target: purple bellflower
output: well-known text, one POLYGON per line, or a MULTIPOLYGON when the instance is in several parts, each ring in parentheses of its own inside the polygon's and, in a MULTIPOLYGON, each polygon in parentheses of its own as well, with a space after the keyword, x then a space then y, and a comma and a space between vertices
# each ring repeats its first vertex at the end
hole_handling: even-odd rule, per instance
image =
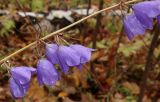
POLYGON ((124 22, 124 26, 125 32, 127 35, 130 41, 134 36, 134 35, 143 34, 145 33, 145 29, 136 17, 134 13, 133 13, 131 14, 130 14, 127 16, 126 17, 123 22, 124 22))
POLYGON ((46 53, 45 51, 46 56, 48 59, 49 60, 54 64, 59 64, 61 68, 64 73, 67 73, 69 69, 69 67, 74 66, 78 66, 80 63, 80 55, 73 49, 67 46, 63 46, 63 45, 58 46, 57 44, 47 44, 46 47, 46 53))
POLYGON ((61 68, 64 73, 67 73, 69 69, 69 67, 71 67, 75 66, 81 69, 82 65, 83 64, 89 61, 91 57, 91 51, 94 51, 94 49, 92 49, 85 47, 81 45, 75 44, 76 45, 65 46, 61 45, 59 46, 56 44, 47 44, 46 47, 46 53, 45 51, 46 56, 48 59, 49 60, 54 64, 59 64, 61 68))
POLYGON ((147 1, 135 4, 133 7, 133 8, 135 15, 137 18, 146 29, 152 29, 153 27, 153 23, 152 25, 153 21, 153 18, 156 18, 160 13, 160 1, 158 0, 154 0, 156 1, 147 1))
POLYGON ((88 48, 78 44, 74 44, 76 45, 70 45, 70 47, 74 49, 80 56, 80 63, 77 67, 81 69, 82 65, 83 64, 87 62, 91 59, 91 52, 96 50, 94 49, 88 48))
POLYGON ((36 73, 36 69, 35 69, 31 67, 28 67, 23 66, 19 67, 13 67, 11 70, 11 77, 9 81, 10 86, 10 90, 13 97, 16 98, 21 98, 25 96, 27 89, 28 91, 30 81, 31 79, 31 75, 35 73, 36 73))
POLYGON ((144 14, 146 15, 144 16, 147 16, 151 18, 156 18, 160 13, 160 0, 157 0, 153 1, 146 1, 135 4, 133 7, 134 12, 138 11, 144 14))
POLYGON ((44 84, 49 86, 54 85, 59 78, 59 75, 57 71, 51 62, 45 59, 41 59, 41 61, 40 59, 37 65, 37 71, 38 81, 40 85, 44 84))
POLYGON ((157 18, 158 24, 160 28, 160 14, 157 18))

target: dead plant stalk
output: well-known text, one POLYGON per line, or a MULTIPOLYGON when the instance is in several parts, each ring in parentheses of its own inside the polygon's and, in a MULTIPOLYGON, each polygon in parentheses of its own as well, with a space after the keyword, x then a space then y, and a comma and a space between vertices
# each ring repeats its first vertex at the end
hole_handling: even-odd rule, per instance
MULTIPOLYGON (((105 8, 94 13, 81 19, 76 22, 69 25, 61 29, 49 34, 46 36, 40 39, 41 40, 45 40, 55 35, 59 34, 59 33, 64 31, 82 22, 88 19, 89 18, 90 18, 96 15, 105 11, 107 11, 115 8, 119 6, 120 4, 119 2, 118 4, 105 8)), ((12 57, 16 55, 29 48, 33 46, 38 42, 36 41, 33 42, 22 48, 9 55, 5 57, 1 60, 0 59, 0 64, 1 64, 8 60, 12 57)), ((124 3, 127 4, 138 2, 140 0, 132 0, 130 1, 124 3)))

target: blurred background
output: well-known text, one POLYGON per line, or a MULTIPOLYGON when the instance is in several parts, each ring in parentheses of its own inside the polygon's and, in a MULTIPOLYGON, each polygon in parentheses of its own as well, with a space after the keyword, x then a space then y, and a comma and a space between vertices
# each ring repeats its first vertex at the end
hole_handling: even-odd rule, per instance
MULTIPOLYGON (((135 102, 140 92, 140 87, 141 79, 146 63, 146 57, 148 53, 153 36, 155 33, 159 33, 159 29, 156 22, 153 30, 151 31, 147 31, 145 35, 136 36, 132 41, 129 41, 123 30, 123 26, 122 17, 133 10, 129 7, 132 5, 128 5, 122 9, 118 8, 107 11, 88 19, 73 27, 61 33, 62 37, 71 44, 78 43, 91 48, 97 49, 92 55, 91 62, 84 65, 82 71, 75 68, 71 69, 68 75, 63 75, 61 80, 58 81, 55 86, 48 87, 46 86, 39 86, 36 77, 33 78, 26 96, 22 99, 14 100, 11 96, 9 89, 8 81, 10 76, 9 76, 8 72, 4 66, 0 66, 0 102, 135 102)), ((120 2, 119 0, 0 0, 0 59, 2 59, 6 56, 27 45, 41 37, 43 37, 51 33, 75 22, 101 9, 111 6, 120 2)), ((152 69, 147 75, 148 78, 146 88, 145 95, 143 101, 146 102, 160 102, 160 63, 159 65, 160 57, 160 38, 155 44, 153 52, 152 69)), ((37 51, 33 48, 35 47, 39 50, 42 56, 44 56, 45 45, 41 44, 30 48, 11 58, 8 62, 9 66, 32 66, 36 67, 37 62, 39 58, 37 51)), ((47 43, 55 42, 53 37, 46 40, 47 43)))

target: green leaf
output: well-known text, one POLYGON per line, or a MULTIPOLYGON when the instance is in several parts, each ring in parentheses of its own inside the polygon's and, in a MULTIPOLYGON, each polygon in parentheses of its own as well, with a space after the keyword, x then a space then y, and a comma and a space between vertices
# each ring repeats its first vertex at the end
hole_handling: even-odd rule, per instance
POLYGON ((131 55, 136 53, 138 49, 139 51, 144 45, 143 41, 139 40, 134 43, 122 44, 120 44, 120 48, 118 49, 118 53, 123 53, 124 56, 129 57, 131 55))
POLYGON ((20 3, 23 5, 29 2, 28 0, 20 0, 20 3))
POLYGON ((132 46, 128 44, 124 45, 125 44, 120 44, 120 48, 118 49, 118 53, 119 52, 123 53, 124 56, 128 57, 132 54, 136 52, 135 51, 133 47, 134 46, 132 46))
POLYGON ((15 26, 15 22, 12 20, 8 19, 6 20, 2 23, 2 27, 0 31, 0 36, 4 37, 2 36, 7 35, 8 35, 12 30, 15 26))
POLYGON ((3 24, 3 25, 6 30, 10 30, 11 28, 15 27, 15 25, 14 21, 10 20, 6 20, 3 24))
POLYGON ((119 92, 126 96, 131 96, 133 94, 130 92, 131 91, 126 88, 122 86, 118 86, 117 89, 119 92))
MULTIPOLYGON (((106 44, 106 40, 104 39, 100 41, 96 41, 96 47, 101 49, 102 48, 107 48, 108 46, 106 44)), ((92 47, 93 46, 93 42, 92 41, 89 45, 89 47, 92 47)))
POLYGON ((125 98, 125 102, 136 102, 136 98, 133 96, 128 96, 125 98))
POLYGON ((116 27, 112 22, 108 22, 107 24, 106 22, 106 26, 110 32, 111 31, 113 33, 117 32, 117 28, 116 27))
POLYGON ((35 12, 39 11, 43 11, 44 5, 44 1, 42 0, 32 0, 31 7, 32 7, 32 11, 37 11, 35 12))

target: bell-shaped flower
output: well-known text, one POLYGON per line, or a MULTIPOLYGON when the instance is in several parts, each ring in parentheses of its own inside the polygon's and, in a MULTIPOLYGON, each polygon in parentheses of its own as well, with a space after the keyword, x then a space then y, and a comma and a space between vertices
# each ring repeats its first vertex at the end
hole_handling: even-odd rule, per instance
POLYGON ((156 18, 160 13, 160 1, 158 0, 154 0, 156 1, 147 1, 138 3, 133 6, 133 9, 135 14, 137 18, 146 29, 152 29, 153 27, 153 18, 156 18))
POLYGON ((125 20, 123 20, 125 32, 130 40, 136 35, 140 34, 144 34, 145 33, 145 29, 139 21, 139 19, 138 21, 134 13, 133 13, 131 14, 130 14, 123 19, 125 20))
POLYGON ((157 21, 160 28, 160 14, 157 18, 157 21))
POLYGON ((74 66, 76 66, 80 64, 80 55, 73 49, 67 46, 63 46, 63 45, 58 46, 57 44, 47 44, 46 47, 46 53, 45 51, 46 56, 48 59, 49 60, 54 64, 59 64, 61 68, 64 73, 67 73, 69 69, 69 67, 74 66))
POLYGON ((82 66, 81 64, 85 64, 84 63, 88 62, 91 58, 91 52, 96 50, 94 49, 88 48, 84 46, 77 44, 73 44, 75 45, 70 45, 70 47, 74 49, 80 56, 80 64, 78 67, 79 68, 83 67, 82 66))
POLYGON ((9 81, 10 86, 10 90, 13 97, 16 98, 21 98, 25 96, 27 89, 28 91, 30 81, 31 79, 31 75, 35 73, 36 73, 36 69, 35 69, 31 67, 28 67, 22 66, 20 67, 13 67, 10 72, 11 72, 11 77, 9 81))
POLYGON ((134 5, 133 4, 133 8, 134 12, 138 12, 137 11, 142 13, 146 15, 144 16, 147 16, 151 18, 156 18, 159 14, 160 16, 160 0, 155 0, 151 1, 146 1, 138 3, 134 5))
POLYGON ((54 85, 59 78, 59 75, 57 71, 51 62, 45 59, 41 59, 41 61, 40 59, 37 65, 37 71, 38 81, 40 85, 45 84, 46 85, 50 85, 48 86, 53 85, 54 85))

